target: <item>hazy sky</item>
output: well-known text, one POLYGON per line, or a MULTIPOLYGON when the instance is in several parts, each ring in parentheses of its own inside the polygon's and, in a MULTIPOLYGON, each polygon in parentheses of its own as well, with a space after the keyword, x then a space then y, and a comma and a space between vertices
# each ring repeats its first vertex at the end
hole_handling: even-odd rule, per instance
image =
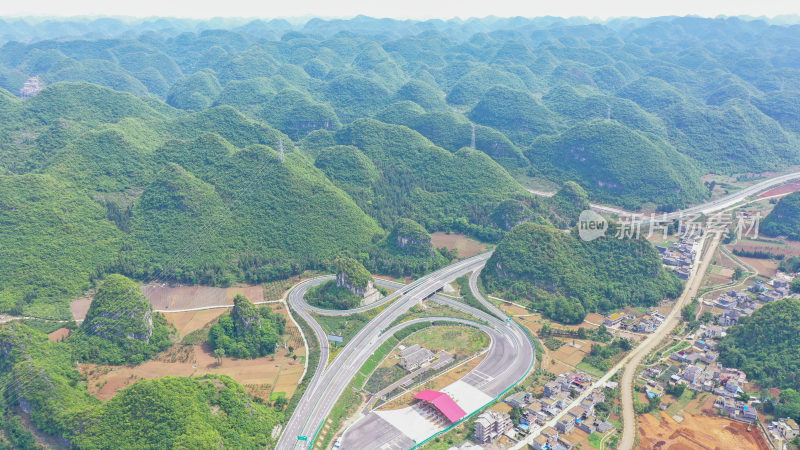
POLYGON ((142 17, 169 16, 201 18, 218 17, 299 17, 303 16, 346 17, 362 14, 376 17, 421 18, 483 17, 488 15, 533 17, 546 15, 563 16, 581 16, 602 18, 626 16, 697 15, 709 17, 720 15, 735 15, 772 16, 784 14, 800 14, 800 1, 782 0, 533 0, 397 0, 393 1, 373 0, 287 0, 281 1, 225 0, 30 0, 1 0, 0 5, 0 16, 36 15, 41 16, 113 15, 142 17))

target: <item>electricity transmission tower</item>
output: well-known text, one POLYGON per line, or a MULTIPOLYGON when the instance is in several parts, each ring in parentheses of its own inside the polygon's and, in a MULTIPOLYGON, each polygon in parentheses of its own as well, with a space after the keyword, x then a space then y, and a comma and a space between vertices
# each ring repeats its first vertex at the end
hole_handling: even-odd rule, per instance
POLYGON ((475 126, 474 124, 473 124, 471 124, 471 148, 474 150, 476 147, 475 126))

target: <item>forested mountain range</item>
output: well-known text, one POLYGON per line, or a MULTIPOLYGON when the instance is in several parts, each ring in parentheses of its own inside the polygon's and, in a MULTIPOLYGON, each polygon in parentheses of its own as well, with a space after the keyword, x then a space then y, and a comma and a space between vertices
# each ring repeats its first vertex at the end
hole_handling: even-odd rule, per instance
POLYGON ((399 219, 415 220, 428 231, 459 231, 494 243, 521 221, 568 228, 587 199, 636 208, 646 206, 669 210, 708 198, 700 177, 707 172, 733 174, 779 169, 800 161, 797 149, 800 113, 800 28, 762 20, 679 18, 613 20, 602 24, 582 19, 473 19, 466 21, 402 21, 359 17, 348 20, 273 21, 187 20, 0 21, 0 268, 0 310, 52 317, 68 316, 65 300, 81 293, 107 273, 122 273, 140 280, 159 279, 222 285, 240 281, 259 282, 287 276, 310 267, 328 267, 339 254, 356 257, 371 269, 384 268, 405 275, 434 268, 447 258, 402 255, 384 244, 399 219), (569 188, 552 199, 535 198, 522 184, 531 177, 569 188), (46 88, 31 99, 17 98, 26 79, 38 76, 46 88))

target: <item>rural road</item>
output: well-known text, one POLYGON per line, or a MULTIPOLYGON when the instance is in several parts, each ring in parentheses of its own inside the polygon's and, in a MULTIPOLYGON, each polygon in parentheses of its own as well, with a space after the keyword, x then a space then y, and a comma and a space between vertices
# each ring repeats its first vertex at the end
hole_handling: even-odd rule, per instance
MULTIPOLYGON (((616 373, 623 369, 633 374, 641 359, 653 349, 680 321, 680 310, 687 300, 692 298, 692 286, 698 287, 708 266, 713 258, 713 250, 719 242, 720 237, 715 235, 709 248, 701 260, 701 251, 697 252, 694 268, 683 294, 679 299, 675 306, 666 317, 664 323, 657 331, 650 335, 628 355, 619 362, 601 378, 593 383, 590 388, 586 389, 569 405, 542 426, 535 429, 511 448, 515 450, 527 448, 545 427, 553 427, 574 407, 579 405, 594 389, 603 387, 616 373)), ((633 411, 631 396, 626 397, 625 386, 631 386, 633 382, 627 383, 624 379, 620 382, 623 404, 623 412, 625 413, 626 398, 631 400, 630 411, 633 417, 624 419, 625 430, 631 429, 634 433, 631 443, 635 437, 635 415, 633 411)), ((700 249, 705 244, 708 234, 700 240, 700 249)), ((624 449, 631 448, 622 445, 618 448, 624 449)))
POLYGON ((698 292, 705 274, 714 257, 715 251, 721 239, 721 235, 714 232, 712 237, 708 238, 711 233, 707 233, 701 241, 701 251, 697 252, 699 256, 706 241, 709 243, 698 263, 693 266, 693 270, 684 291, 674 307, 667 316, 663 324, 652 334, 640 344, 626 360, 625 367, 620 383, 623 423, 623 434, 618 447, 623 450, 632 449, 635 443, 637 424, 633 401, 633 382, 638 367, 643 358, 661 343, 664 338, 668 337, 681 321, 681 310, 683 306, 689 303, 698 292))
MULTIPOLYGON (((280 438, 277 448, 282 449, 310 447, 337 400, 365 361, 387 337, 383 333, 393 321, 423 299, 428 298, 444 285, 465 274, 480 270, 492 253, 488 252, 458 262, 421 278, 392 295, 399 298, 380 313, 351 340, 328 367, 324 367, 329 354, 326 334, 310 315, 302 299, 311 282, 299 284, 289 295, 289 303, 313 328, 321 349, 320 365, 280 438)), ((700 263, 696 263, 686 290, 660 330, 653 334, 595 384, 599 387, 625 366, 633 374, 639 361, 669 332, 675 327, 681 306, 696 293, 702 276, 714 252, 708 251, 700 263)), ((800 178, 800 172, 794 172, 763 181, 731 195, 700 205, 665 215, 666 219, 670 220, 690 214, 709 214, 726 209, 754 194, 781 184, 800 178)), ((623 406, 625 425, 622 448, 630 448, 635 438, 635 415, 630 404, 630 417, 625 406, 626 401, 625 386, 631 387, 631 383, 623 383, 623 406)), ((494 312, 493 308, 477 291, 475 284, 478 275, 474 273, 469 282, 471 289, 479 300, 494 312)), ((529 435, 512 448, 521 448, 538 435, 538 431, 529 435)), ((716 248, 721 236, 715 235, 708 249, 716 248)), ((632 402, 629 388, 627 400, 632 402)), ((705 244, 708 235, 700 242, 705 244)))

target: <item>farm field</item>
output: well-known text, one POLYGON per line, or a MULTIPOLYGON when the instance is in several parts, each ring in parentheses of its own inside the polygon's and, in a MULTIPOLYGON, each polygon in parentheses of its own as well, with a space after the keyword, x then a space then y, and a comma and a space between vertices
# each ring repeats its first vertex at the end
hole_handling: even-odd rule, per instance
POLYGON ((439 248, 444 247, 450 250, 456 249, 459 258, 465 258, 473 256, 486 251, 487 245, 464 235, 455 233, 436 232, 431 235, 431 239, 433 246, 439 248))
MULTIPOLYGON (((244 295, 251 301, 255 303, 282 298, 286 290, 302 278, 293 276, 293 278, 263 285, 242 285, 226 288, 206 286, 169 286, 164 284, 156 285, 151 284, 142 286, 142 291, 150 302, 154 310, 162 311, 179 310, 225 306, 233 306, 233 298, 240 293, 244 295)), ((92 291, 72 301, 70 307, 73 317, 78 323, 85 318, 95 292, 92 291)))
POLYGON ((792 193, 800 190, 800 181, 795 181, 772 189, 764 192, 759 195, 760 198, 773 197, 771 196, 782 195, 792 193))
POLYGON ((771 448, 767 443, 756 426, 721 418, 687 414, 680 423, 665 413, 659 411, 660 419, 648 413, 639 417, 639 432, 640 436, 639 449, 679 450, 688 449, 707 449, 711 450, 738 449, 761 449, 765 450, 771 448))
POLYGON ((102 366, 91 364, 81 364, 80 369, 88 378, 88 392, 102 400, 109 400, 119 391, 141 379, 153 379, 168 376, 198 376, 206 374, 220 374, 227 375, 244 385, 254 394, 268 400, 271 393, 283 392, 288 399, 293 394, 303 370, 303 363, 300 357, 295 360, 287 355, 286 349, 279 349, 274 356, 248 360, 224 358, 219 365, 209 346, 203 345, 175 345, 152 360, 135 367, 123 366, 102 366))
MULTIPOLYGON (((83 363, 80 368, 89 377, 88 389, 91 394, 103 400, 111 398, 120 390, 132 384, 139 379, 150 379, 168 376, 197 376, 207 374, 223 374, 231 377, 248 388, 251 393, 267 400, 272 396, 284 394, 288 399, 292 396, 303 372, 306 352, 300 333, 294 323, 288 319, 288 311, 283 303, 275 303, 268 305, 272 310, 287 316, 286 331, 283 342, 285 347, 278 349, 274 355, 251 360, 224 358, 220 365, 207 344, 175 344, 152 360, 135 367, 123 366, 103 366, 83 363), (287 347, 293 347, 293 356, 290 356, 287 347)), ((176 327, 180 338, 192 332, 210 327, 223 314, 227 312, 227 307, 208 310, 164 314, 168 321, 176 327)))
POLYGON ((261 285, 253 286, 245 285, 227 288, 223 288, 207 286, 181 286, 173 287, 162 285, 144 285, 142 290, 155 310, 178 310, 227 305, 233 305, 233 298, 238 294, 242 294, 254 303, 264 301, 264 291, 261 285))

